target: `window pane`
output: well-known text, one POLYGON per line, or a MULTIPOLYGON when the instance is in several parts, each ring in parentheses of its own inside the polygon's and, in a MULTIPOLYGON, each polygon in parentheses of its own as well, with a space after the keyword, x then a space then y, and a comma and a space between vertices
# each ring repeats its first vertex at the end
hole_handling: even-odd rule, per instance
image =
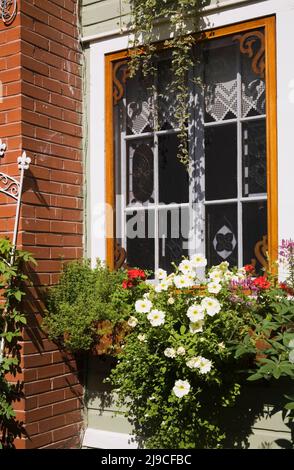
POLYGON ((153 112, 152 93, 151 88, 152 82, 144 77, 142 73, 138 72, 136 76, 127 80, 126 91, 126 108, 127 134, 134 134, 132 135, 140 134, 144 132, 148 132, 153 130, 153 112))
POLYGON ((184 203, 189 201, 189 180, 188 173, 184 165, 179 160, 177 157, 177 151, 179 142, 176 134, 160 136, 158 142, 159 166, 159 202, 167 204, 172 203, 184 203))
POLYGON ((205 94, 205 121, 208 122, 220 121, 228 119, 233 119, 237 118, 238 112, 237 74, 237 58, 238 46, 232 43, 231 37, 225 39, 210 41, 205 45, 204 54, 204 72, 205 94))
POLYGON ((253 259, 256 261, 257 271, 259 271, 262 266, 260 261, 265 258, 267 250, 256 244, 262 241, 263 237, 267 236, 267 201, 262 201, 260 202, 249 202, 243 204, 243 260, 244 264, 251 264, 253 259), (256 247, 256 253, 254 252, 256 247))
POLYGON ((230 124, 206 128, 205 133, 205 196, 206 200, 214 200, 234 198, 237 196, 237 124, 230 124))
POLYGON ((172 262, 179 263, 181 262, 183 256, 188 256, 188 248, 187 243, 189 235, 189 208, 179 208, 170 210, 162 209, 159 210, 159 267, 168 271, 169 273, 173 271, 172 262))
POLYGON ((243 195, 244 197, 257 195, 266 193, 267 189, 266 160, 266 125, 265 120, 253 121, 243 124, 243 195))
POLYGON ((158 63, 157 92, 158 90, 158 117, 160 129, 163 130, 172 129, 177 127, 175 116, 176 108, 176 93, 171 90, 172 76, 172 69, 171 60, 163 60, 158 63))
POLYGON ((155 224, 154 212, 150 210, 142 211, 135 211, 130 214, 127 214, 126 218, 127 248, 127 264, 131 267, 137 267, 154 271, 154 259, 155 253, 154 246, 154 228, 155 224))
POLYGON ((149 139, 136 139, 135 141, 131 141, 128 145, 128 153, 127 178, 128 182, 127 189, 128 204, 143 204, 154 203, 154 176, 153 145, 153 141, 149 139))
POLYGON ((237 266, 238 262, 237 239, 238 241, 237 228, 237 204, 228 204, 224 205, 206 206, 206 255, 210 266, 219 264, 224 261, 228 261, 231 266, 237 266))
POLYGON ((264 30, 252 31, 252 37, 245 33, 247 37, 246 44, 252 48, 252 54, 250 58, 247 54, 241 54, 241 64, 242 86, 242 116, 247 117, 265 114, 266 97, 265 92, 266 89, 264 76, 264 72, 262 72, 262 62, 265 58, 260 55, 261 47, 261 41, 264 41, 264 30), (256 62, 253 58, 260 58, 256 62))

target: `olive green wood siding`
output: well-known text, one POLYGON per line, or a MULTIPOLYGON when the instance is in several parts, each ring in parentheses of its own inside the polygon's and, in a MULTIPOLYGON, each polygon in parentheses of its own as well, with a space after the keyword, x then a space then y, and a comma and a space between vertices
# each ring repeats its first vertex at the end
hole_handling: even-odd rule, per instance
MULTIPOLYGON (((106 34, 124 27, 128 24, 130 8, 127 0, 81 0, 81 6, 82 37, 88 37, 105 33, 106 34)), ((221 6, 227 4, 239 4, 250 1, 248 0, 211 0, 210 4, 217 6, 218 4, 221 6)), ((257 3, 265 0, 257 0, 256 3, 257 3)))

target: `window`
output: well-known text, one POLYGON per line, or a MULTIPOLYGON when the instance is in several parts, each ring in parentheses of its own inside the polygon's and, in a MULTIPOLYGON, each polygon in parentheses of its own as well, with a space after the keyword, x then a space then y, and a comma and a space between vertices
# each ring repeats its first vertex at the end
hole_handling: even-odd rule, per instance
POLYGON ((174 100, 169 88, 171 69, 169 57, 164 52, 156 63, 155 92, 151 92, 150 82, 139 74, 131 79, 127 77, 126 53, 107 57, 108 82, 107 133, 108 150, 107 159, 107 200, 114 209, 115 238, 108 240, 109 262, 113 264, 113 254, 124 249, 128 265, 154 270, 160 267, 170 271, 172 262, 178 262, 182 257, 197 252, 205 253, 211 266, 227 260, 234 267, 254 262, 259 270, 265 263, 266 250, 274 257, 277 237, 276 184, 276 137, 274 20, 270 18, 207 33, 205 40, 195 47, 195 66, 189 73, 190 116, 187 125, 187 136, 192 166, 189 174, 177 158, 178 132, 174 118, 174 100), (201 76, 200 83, 192 79, 201 76))

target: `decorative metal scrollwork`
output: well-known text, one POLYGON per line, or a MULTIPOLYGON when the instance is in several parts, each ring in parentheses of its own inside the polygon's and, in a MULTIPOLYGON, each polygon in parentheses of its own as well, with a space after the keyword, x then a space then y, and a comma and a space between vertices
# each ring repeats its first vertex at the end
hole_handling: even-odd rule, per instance
POLYGON ((268 252, 268 239, 267 235, 262 236, 262 240, 257 242, 254 248, 254 252, 256 259, 252 259, 252 262, 253 266, 256 266, 257 261, 260 263, 263 268, 268 269, 268 262, 267 258, 268 252))
POLYGON ((17 200, 19 195, 19 191, 20 187, 19 182, 12 177, 0 172, 0 192, 5 194, 17 200))
POLYGON ((1 18, 4 24, 7 25, 11 24, 15 18, 17 11, 17 0, 0 0, 0 12, 1 18))
POLYGON ((123 248, 117 243, 115 244, 114 255, 114 266, 116 270, 117 270, 124 266, 124 265, 126 258, 126 250, 123 248))
POLYGON ((114 105, 117 105, 124 95, 126 82, 129 77, 129 71, 127 66, 127 62, 124 60, 125 61, 120 61, 115 63, 113 69, 113 97, 114 105))
POLYGON ((264 78, 265 74, 265 37, 262 31, 257 30, 237 35, 233 37, 233 41, 240 41, 240 49, 241 53, 248 55, 252 60, 252 70, 255 74, 261 78, 264 78), (260 42, 260 46, 257 51, 253 46, 259 41, 260 42))

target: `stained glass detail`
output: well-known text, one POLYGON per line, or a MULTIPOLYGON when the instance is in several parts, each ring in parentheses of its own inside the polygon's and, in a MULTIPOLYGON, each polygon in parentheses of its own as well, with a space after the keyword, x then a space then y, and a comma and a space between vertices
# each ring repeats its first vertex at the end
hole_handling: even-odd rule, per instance
POLYGON ((135 135, 145 132, 149 132, 153 130, 153 98, 151 88, 152 83, 148 79, 144 78, 142 74, 138 73, 135 77, 128 79, 126 89, 126 105, 127 133, 135 135))
POLYGON ((206 110, 205 117, 206 122, 219 121, 236 118, 238 113, 237 71, 237 62, 236 45, 230 46, 220 47, 220 41, 213 42, 213 47, 207 47, 204 51, 204 56, 205 70, 204 74, 205 92, 205 106, 206 110))
POLYGON ((172 134, 170 135, 159 136, 158 143, 159 173, 159 202, 167 204, 172 203, 184 203, 189 201, 189 176, 184 166, 177 157, 177 153, 179 142, 177 135, 172 134))
POLYGON ((208 259, 208 263, 210 266, 218 264, 225 260, 229 262, 231 266, 235 266, 238 264, 237 241, 237 204, 219 204, 221 205, 207 206, 206 209, 206 254, 208 259))
POLYGON ((255 249, 257 244, 267 235, 267 201, 260 201, 258 202, 249 202, 243 204, 243 261, 244 265, 252 263, 252 261, 256 263, 256 268, 257 272, 261 271, 262 267, 258 259, 259 258, 258 253, 255 253, 255 249))
POLYGON ((265 120, 252 121, 243 124, 243 196, 246 197, 261 194, 265 194, 267 190, 266 153, 266 125, 265 120))
POLYGON ((130 142, 128 148, 128 167, 127 171, 128 177, 128 204, 143 204, 154 203, 154 166, 153 147, 153 143, 151 140, 143 139, 130 142))
POLYGON ((205 129, 205 197, 207 201, 211 200, 226 199, 237 197, 237 124, 228 124, 214 127, 209 127, 205 129))

